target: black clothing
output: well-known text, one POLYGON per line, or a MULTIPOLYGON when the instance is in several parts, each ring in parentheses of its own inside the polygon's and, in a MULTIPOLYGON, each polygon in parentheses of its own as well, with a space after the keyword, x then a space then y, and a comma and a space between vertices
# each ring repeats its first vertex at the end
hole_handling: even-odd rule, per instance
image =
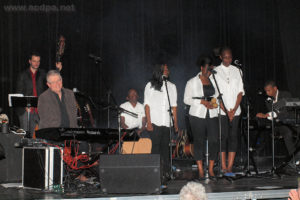
POLYGON ((54 93, 57 99, 61 113, 61 123, 60 127, 70 127, 70 123, 66 107, 65 102, 65 97, 63 89, 61 92, 62 92, 61 101, 59 97, 56 93, 54 93))
MULTIPOLYGON (((293 117, 293 114, 288 112, 287 108, 279 106, 281 104, 281 100, 285 98, 291 98, 291 94, 289 92, 285 91, 279 91, 277 102, 273 104, 274 112, 278 115, 275 121, 276 123, 278 119, 279 121, 279 123, 275 124, 275 133, 277 133, 283 136, 286 148, 287 148, 289 155, 292 155, 294 152, 296 148, 295 143, 293 136, 293 131, 289 126, 282 123, 285 119, 293 117)), ((268 109, 269 112, 271 112, 272 108, 272 101, 266 101, 266 105, 268 109)))
POLYGON ((190 121, 194 144, 194 156, 195 160, 203 160, 204 158, 206 144, 205 143, 207 137, 208 141, 208 148, 209 160, 215 160, 217 157, 217 153, 219 149, 218 134, 219 133, 218 128, 218 118, 209 118, 208 115, 205 119, 192 116, 190 116, 190 121))
MULTIPOLYGON (((28 114, 24 111, 27 110, 23 107, 19 107, 15 109, 16 113, 18 116, 20 124, 20 128, 21 128, 27 131, 27 137, 32 137, 35 128, 39 121, 39 117, 37 113, 32 111, 29 115, 30 119, 29 120, 29 128, 28 125, 28 114)), ((25 96, 34 96, 33 91, 33 84, 31 72, 29 66, 28 68, 22 71, 18 76, 18 77, 16 85, 16 93, 22 94, 25 96)), ((46 72, 42 69, 39 68, 36 72, 35 77, 35 83, 37 95, 38 96, 46 90, 46 72)))
POLYGON ((161 168, 162 173, 161 173, 164 177, 170 170, 170 151, 169 147, 170 133, 170 129, 169 127, 161 126, 157 126, 154 124, 152 124, 153 128, 153 132, 150 133, 150 137, 152 141, 152 148, 151 153, 154 154, 160 154, 161 163, 162 169, 161 168))
POLYGON ((214 95, 215 94, 215 90, 212 84, 208 84, 210 85, 203 85, 203 92, 205 97, 210 97, 214 95))
MULTIPOLYGON (((33 96, 33 88, 31 75, 30 70, 28 67, 27 69, 20 73, 18 77, 17 87, 16 92, 23 94, 26 96, 33 96)), ((38 97, 42 92, 44 92, 46 88, 46 72, 42 69, 38 69, 36 73, 36 88, 38 97)))
POLYGON ((240 118, 240 116, 234 116, 232 122, 229 122, 229 120, 227 116, 221 116, 221 128, 222 132, 221 139, 222 146, 221 147, 222 152, 237 152, 238 142, 238 130, 240 118))
MULTIPOLYGON (((204 155, 206 151, 206 140, 208 140, 208 154, 209 160, 215 160, 217 156, 218 148, 218 134, 219 130, 218 123, 218 118, 210 118, 209 111, 207 110, 205 118, 201 118, 190 115, 189 118, 191 128, 192 136, 193 134, 194 152, 194 156, 195 160, 200 161, 198 160, 203 160, 205 156, 204 155)), ((215 94, 215 89, 212 84, 208 84, 210 85, 204 85, 202 86, 203 90, 204 100, 210 101, 212 96, 215 94)))
MULTIPOLYGON (((27 68, 27 69, 21 72, 18 77, 16 92, 17 93, 23 94, 25 96, 33 96, 33 88, 32 79, 30 71, 30 68, 27 68)), ((36 86, 37 96, 38 96, 46 90, 46 72, 42 69, 38 69, 36 73, 36 86)), ((18 108, 20 109, 17 109, 17 114, 20 115, 24 113, 26 109, 22 108, 18 108)))

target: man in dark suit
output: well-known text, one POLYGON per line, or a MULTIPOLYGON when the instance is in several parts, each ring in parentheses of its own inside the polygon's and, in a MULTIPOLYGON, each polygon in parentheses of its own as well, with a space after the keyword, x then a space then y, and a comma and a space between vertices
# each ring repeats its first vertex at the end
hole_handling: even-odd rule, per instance
POLYGON ((56 70, 50 70, 47 74, 47 84, 49 88, 44 92, 40 96, 38 102, 38 111, 40 119, 39 124, 39 129, 47 128, 62 127, 68 127, 77 128, 77 110, 75 97, 73 91, 65 88, 63 88, 62 79, 60 73, 56 70))
MULTIPOLYGON (((45 91, 46 87, 46 72, 40 68, 40 63, 41 57, 39 53, 34 52, 29 55, 29 68, 26 69, 19 74, 17 83, 16 92, 24 95, 25 96, 34 96, 38 97, 41 93, 45 91)), ((17 108, 17 114, 19 118, 20 126, 24 130, 28 131, 28 137, 32 137, 34 130, 39 121, 38 113, 36 108, 17 108), (29 117, 30 118, 29 123, 29 128, 27 123, 28 119, 28 113, 26 112, 30 112, 29 117)), ((62 70, 62 63, 56 63, 57 70, 62 70)))
POLYGON ((287 119, 291 115, 286 108, 280 108, 279 110, 277 105, 279 105, 281 100, 285 98, 291 98, 291 94, 289 92, 285 91, 279 91, 277 86, 275 82, 273 81, 267 81, 265 84, 264 89, 266 93, 269 97, 266 101, 266 106, 269 112, 264 114, 265 113, 257 113, 256 117, 263 119, 267 119, 272 120, 272 116, 273 116, 275 121, 280 123, 276 124, 276 128, 275 126, 275 132, 281 134, 284 139, 285 145, 288 151, 289 155, 291 155, 295 153, 296 147, 295 141, 293 138, 293 132, 291 128, 283 123, 284 119, 287 119), (273 115, 272 112, 272 101, 274 102, 273 107, 273 115))
MULTIPOLYGON (((30 55, 28 63, 29 62, 30 66, 27 69, 21 72, 18 77, 16 92, 24 95, 25 96, 34 96, 38 97, 46 88, 45 80, 46 74, 44 70, 39 68, 40 64, 40 60, 41 58, 39 54, 35 52, 30 55)), ((36 108, 18 108, 17 110, 17 114, 19 118, 20 123, 20 127, 25 130, 28 131, 28 136, 30 136, 31 137, 36 125, 37 125, 39 120, 36 108), (29 123, 29 128, 27 124, 28 118, 28 113, 26 112, 30 112, 29 117, 30 118, 29 123)))

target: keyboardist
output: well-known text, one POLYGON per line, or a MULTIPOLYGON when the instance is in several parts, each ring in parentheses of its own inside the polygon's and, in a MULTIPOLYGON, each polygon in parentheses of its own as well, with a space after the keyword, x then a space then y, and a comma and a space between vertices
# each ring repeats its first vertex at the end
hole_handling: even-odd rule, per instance
MULTIPOLYGON (((257 112, 256 117, 262 119, 267 119, 271 120, 272 118, 272 101, 274 101, 273 109, 276 105, 281 100, 285 98, 290 98, 291 96, 290 92, 284 91, 279 91, 277 86, 275 82, 273 81, 267 81, 265 84, 264 89, 267 95, 268 95, 268 99, 266 101, 266 106, 269 111, 268 113, 258 113, 257 112)), ((280 123, 281 124, 277 124, 275 128, 275 132, 281 134, 284 139, 285 145, 287 149, 290 156, 294 153, 295 153, 296 147, 295 141, 293 137, 293 130, 288 126, 284 124, 280 123)), ((274 109, 273 115, 274 119, 278 119, 281 121, 288 117, 289 113, 286 109, 282 108, 280 110, 274 109)))
POLYGON ((44 92, 40 96, 38 102, 38 113, 40 118, 39 125, 39 129, 47 128, 64 127, 68 127, 77 128, 77 115, 76 102, 75 97, 73 91, 65 88, 63 88, 62 79, 60 73, 56 70, 50 70, 47 74, 47 84, 49 88, 44 92))
MULTIPOLYGON (((73 91, 65 88, 63 88, 62 79, 60 73, 56 70, 50 70, 47 74, 46 78, 47 80, 48 89, 40 95, 38 102, 38 113, 40 118, 39 125, 39 129, 50 128, 65 127, 76 128, 78 127, 77 122, 77 113, 76 102, 75 97, 73 91)), ((84 182, 88 180, 85 175, 85 171, 79 171, 78 174, 77 179, 84 182)), ((86 142, 81 142, 79 152, 85 151, 86 153, 88 150, 86 142)))
POLYGON ((149 137, 146 131, 145 130, 146 120, 144 107, 141 103, 137 102, 139 97, 137 91, 134 89, 130 89, 126 98, 128 101, 120 105, 121 109, 122 108, 138 115, 138 117, 131 116, 130 114, 124 113, 121 114, 121 127, 124 129, 137 129, 137 133, 142 137, 149 137))

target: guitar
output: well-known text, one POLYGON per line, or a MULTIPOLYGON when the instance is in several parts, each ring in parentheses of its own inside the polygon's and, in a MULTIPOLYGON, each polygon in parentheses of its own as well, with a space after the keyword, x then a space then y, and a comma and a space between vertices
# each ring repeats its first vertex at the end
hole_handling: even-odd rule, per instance
POLYGON ((57 43, 56 52, 56 66, 59 62, 60 64, 59 68, 57 65, 57 67, 59 70, 60 71, 62 67, 61 64, 61 58, 63 57, 65 48, 65 37, 62 35, 61 34, 57 43))
POLYGON ((176 157, 187 157, 187 158, 195 156, 194 155, 194 145, 189 142, 188 136, 186 131, 179 131, 179 135, 176 143, 176 147, 173 153, 173 156, 176 157))

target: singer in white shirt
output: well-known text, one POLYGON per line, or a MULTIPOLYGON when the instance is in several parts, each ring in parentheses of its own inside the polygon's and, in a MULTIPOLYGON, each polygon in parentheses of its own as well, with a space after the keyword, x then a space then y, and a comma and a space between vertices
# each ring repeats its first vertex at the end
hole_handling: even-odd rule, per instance
POLYGON ((209 167, 208 173, 211 179, 215 179, 213 168, 214 166, 214 162, 217 157, 218 147, 218 135, 219 131, 218 126, 218 117, 217 104, 214 105, 211 100, 212 97, 217 98, 218 94, 217 90, 214 84, 214 81, 209 78, 211 73, 208 69, 212 69, 212 60, 208 57, 204 57, 199 60, 198 64, 200 65, 201 72, 187 82, 184 94, 184 103, 190 106, 189 115, 189 119, 191 127, 194 143, 194 157, 198 166, 199 176, 200 179, 204 178, 203 161, 206 147, 205 143, 206 137, 208 141, 209 167))
POLYGON ((238 136, 237 138, 238 131, 238 127, 240 118, 241 110, 240 105, 244 91, 242 77, 242 75, 239 69, 231 64, 232 60, 232 53, 231 49, 227 47, 223 47, 220 51, 220 58, 222 61, 220 65, 216 69, 216 78, 223 100, 223 104, 221 104, 222 112, 221 111, 222 133, 222 146, 222 169, 225 175, 232 176, 236 175, 232 173, 232 169, 238 145, 238 136), (226 166, 226 150, 228 150, 228 163, 226 166))
POLYGON ((137 115, 137 117, 131 115, 131 114, 124 112, 121 115, 121 127, 124 129, 138 129, 137 132, 139 135, 145 130, 146 120, 145 114, 144 107, 141 103, 138 102, 138 95, 136 90, 134 89, 130 89, 128 92, 127 98, 126 98, 128 101, 120 105, 120 107, 137 115))
POLYGON ((153 75, 151 81, 147 83, 144 92, 144 102, 147 124, 147 129, 150 133, 150 137, 152 141, 152 154, 160 154, 162 163, 163 173, 163 177, 167 177, 170 169, 170 151, 169 147, 170 137, 170 126, 172 126, 172 121, 170 118, 169 108, 169 104, 166 87, 167 82, 167 86, 170 100, 171 111, 173 115, 174 123, 174 127, 176 132, 178 131, 177 116, 177 90, 175 84, 174 84, 167 80, 169 75, 168 65, 156 65, 153 71, 153 75))

